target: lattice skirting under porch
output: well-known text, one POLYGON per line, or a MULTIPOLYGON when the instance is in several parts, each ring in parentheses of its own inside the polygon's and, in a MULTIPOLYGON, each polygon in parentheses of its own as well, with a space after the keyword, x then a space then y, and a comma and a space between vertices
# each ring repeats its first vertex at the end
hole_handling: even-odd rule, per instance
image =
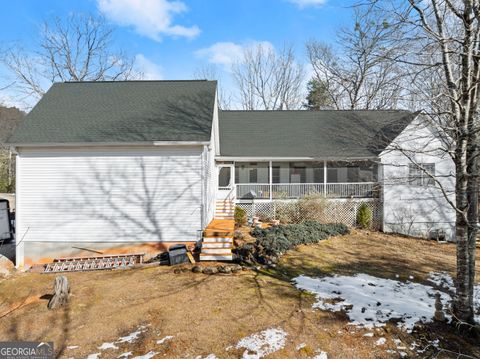
MULTIPOLYGON (((314 219, 324 223, 343 223, 349 226, 356 226, 356 221, 358 209, 362 203, 366 203, 372 210, 373 215, 372 222, 373 229, 381 229, 382 217, 382 205, 380 199, 329 199, 325 201, 325 207, 324 211, 317 214, 310 212, 307 219, 314 219)), ((300 218, 301 214, 296 200, 282 201, 255 201, 255 203, 237 203, 238 206, 244 209, 249 217, 252 217, 254 214, 264 220, 275 219, 291 218, 293 217, 298 221, 306 218, 300 218)))

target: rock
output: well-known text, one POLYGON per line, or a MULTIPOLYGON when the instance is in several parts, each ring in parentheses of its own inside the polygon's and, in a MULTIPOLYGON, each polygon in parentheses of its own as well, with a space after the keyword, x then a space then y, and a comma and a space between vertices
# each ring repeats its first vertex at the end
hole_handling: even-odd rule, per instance
POLYGON ((237 264, 236 264, 234 265, 233 265, 229 268, 231 268, 232 273, 236 273, 242 270, 243 269, 242 266, 241 266, 237 264))
POLYGON ((242 231, 238 230, 235 230, 234 233, 234 240, 242 240, 244 239, 244 235, 242 231))
POLYGON ((173 273, 176 274, 180 274, 182 272, 180 268, 175 268, 177 269, 174 269, 173 273))
POLYGON ((218 273, 218 271, 216 267, 206 267, 203 269, 203 273, 205 274, 209 274, 210 275, 218 273))
POLYGON ((231 268, 226 266, 218 266, 217 269, 219 273, 226 274, 230 274, 231 272, 231 268))
POLYGON ((190 272, 191 271, 190 268, 186 267, 184 267, 180 269, 182 273, 190 272))
POLYGON ((192 272, 197 273, 202 273, 202 267, 197 265, 192 268, 192 272))

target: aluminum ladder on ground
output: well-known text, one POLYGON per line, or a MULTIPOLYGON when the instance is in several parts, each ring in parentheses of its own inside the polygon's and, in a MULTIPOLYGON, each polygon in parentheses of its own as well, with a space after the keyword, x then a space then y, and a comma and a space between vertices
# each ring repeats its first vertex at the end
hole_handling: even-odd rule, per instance
POLYGON ((136 253, 134 254, 102 255, 103 256, 85 257, 70 257, 54 259, 52 263, 46 264, 43 273, 53 273, 66 272, 85 271, 102 270, 120 268, 125 268, 134 266, 136 264, 142 264, 144 253, 136 253))

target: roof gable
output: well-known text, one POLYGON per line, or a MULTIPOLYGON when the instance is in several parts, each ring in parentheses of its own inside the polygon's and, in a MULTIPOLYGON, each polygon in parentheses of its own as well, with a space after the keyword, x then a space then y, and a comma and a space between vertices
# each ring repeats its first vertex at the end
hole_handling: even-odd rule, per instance
POLYGON ((193 80, 191 81, 129 81, 107 82, 71 82, 54 84, 27 116, 23 122, 8 141, 14 144, 34 144, 107 143, 169 141, 206 142, 210 140, 216 92, 216 81, 193 80))
POLYGON ((359 110, 344 111, 332 110, 310 111, 220 111, 219 116, 220 140, 220 156, 243 157, 275 157, 326 158, 339 159, 377 157, 388 145, 418 114, 406 111, 394 110, 375 111, 359 110))

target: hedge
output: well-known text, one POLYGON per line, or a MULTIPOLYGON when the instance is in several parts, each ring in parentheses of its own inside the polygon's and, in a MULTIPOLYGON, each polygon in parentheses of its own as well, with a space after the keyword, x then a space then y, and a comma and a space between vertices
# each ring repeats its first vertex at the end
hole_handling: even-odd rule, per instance
POLYGON ((263 264, 274 262, 284 253, 288 250, 292 249, 301 244, 313 244, 332 236, 349 234, 349 230, 347 226, 343 224, 322 224, 316 221, 306 221, 299 224, 293 224, 274 226, 267 229, 256 228, 252 230, 251 235, 256 238, 255 242, 246 244, 235 251, 240 260, 250 262, 254 261, 263 264))

